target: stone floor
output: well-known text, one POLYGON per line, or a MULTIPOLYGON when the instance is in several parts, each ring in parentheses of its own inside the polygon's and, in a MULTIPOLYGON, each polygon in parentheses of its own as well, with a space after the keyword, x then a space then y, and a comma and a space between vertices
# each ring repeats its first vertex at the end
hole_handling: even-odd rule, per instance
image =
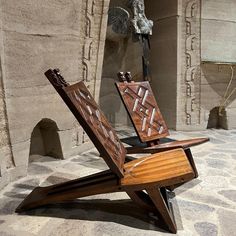
MULTIPOLYGON (((61 182, 83 176, 106 169, 106 166, 102 159, 98 157, 95 148, 79 156, 73 157, 67 160, 56 160, 49 157, 33 156, 34 160, 29 167, 28 176, 12 183, 0 192, 0 236, 20 235, 29 236, 35 235, 44 236, 73 236, 86 235, 90 236, 127 235, 143 236, 154 235, 172 235, 155 226, 155 217, 147 215, 130 201, 125 193, 119 193, 96 196, 68 203, 35 210, 22 214, 17 214, 13 212, 18 205, 34 187, 39 185, 44 186, 61 182)), ((180 187, 175 191, 175 195, 172 199, 178 230, 178 235, 183 236, 199 235, 202 236, 231 236, 236 235, 236 130, 232 131, 218 130, 209 130, 202 132, 171 132, 171 137, 178 139, 207 136, 212 140, 208 143, 192 148, 192 152, 199 171, 199 178, 192 181, 180 187)), ((123 136, 131 133, 119 127, 120 133, 123 136)))

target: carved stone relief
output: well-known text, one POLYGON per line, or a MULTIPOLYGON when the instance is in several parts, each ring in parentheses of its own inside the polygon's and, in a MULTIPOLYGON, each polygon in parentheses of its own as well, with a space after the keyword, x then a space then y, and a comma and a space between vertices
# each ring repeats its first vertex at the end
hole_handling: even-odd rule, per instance
MULTIPOLYGON (((83 50, 83 59, 82 63, 83 73, 83 80, 86 84, 86 85, 89 89, 91 86, 91 82, 93 78, 92 71, 92 58, 94 39, 94 27, 95 21, 94 16, 95 18, 95 7, 96 1, 94 0, 87 0, 86 3, 86 9, 85 36, 85 40, 83 50)), ((76 143, 79 145, 88 141, 88 139, 85 133, 79 126, 75 128, 76 143)))
POLYGON ((87 81, 87 85, 89 88, 89 83, 91 80, 91 64, 92 58, 91 58, 93 47, 93 38, 94 28, 93 30, 94 24, 94 14, 95 0, 87 0, 86 7, 86 19, 85 38, 85 42, 83 50, 83 79, 86 83, 87 81))
POLYGON ((186 125, 193 125, 200 124, 200 117, 201 113, 200 108, 201 104, 200 93, 196 93, 200 88, 200 14, 201 4, 200 0, 193 0, 189 1, 185 1, 185 12, 184 23, 186 28, 185 41, 185 61, 184 65, 185 75, 185 95, 186 101, 185 110, 186 118, 185 116, 186 121, 186 125))

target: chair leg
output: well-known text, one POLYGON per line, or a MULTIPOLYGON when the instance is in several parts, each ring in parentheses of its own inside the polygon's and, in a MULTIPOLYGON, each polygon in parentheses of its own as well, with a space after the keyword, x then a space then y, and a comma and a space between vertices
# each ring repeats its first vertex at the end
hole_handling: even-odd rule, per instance
POLYGON ((33 190, 24 200, 18 207, 15 212, 21 212, 42 206, 50 204, 60 203, 69 200, 73 200, 77 198, 89 196, 99 194, 115 192, 120 191, 120 187, 119 180, 116 175, 109 171, 104 171, 99 173, 85 177, 59 184, 54 185, 47 187, 38 187, 33 190))
POLYGON ((131 199, 132 200, 138 205, 142 208, 148 211, 155 212, 156 210, 156 209, 150 197, 145 192, 141 191, 135 191, 130 190, 126 191, 126 192, 131 199))
MULTIPOLYGON (((198 176, 198 172, 193 158, 190 148, 188 148, 184 150, 186 155, 193 170, 194 174, 194 178, 197 178, 198 176)), ((184 184, 185 184, 185 182, 183 183, 177 184, 170 186, 168 186, 168 188, 171 192, 172 191, 178 187, 184 184)))
POLYGON ((187 157, 193 169, 195 176, 196 179, 198 176, 198 172, 193 158, 190 148, 188 148, 184 150, 187 157))
POLYGON ((164 196, 162 194, 162 190, 161 189, 152 187, 147 189, 146 190, 151 199, 157 210, 157 213, 158 215, 164 223, 170 232, 175 233, 177 233, 177 228, 174 219, 172 211, 172 208, 170 207, 168 199, 164 196))

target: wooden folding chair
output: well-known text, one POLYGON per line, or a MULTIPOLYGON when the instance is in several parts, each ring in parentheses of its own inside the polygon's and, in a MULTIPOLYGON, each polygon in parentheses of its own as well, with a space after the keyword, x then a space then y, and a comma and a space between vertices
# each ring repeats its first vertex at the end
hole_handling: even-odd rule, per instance
POLYGON ((178 140, 173 140, 163 143, 162 139, 169 136, 169 131, 160 111, 154 96, 152 90, 148 81, 134 82, 130 72, 125 73, 121 72, 117 74, 120 81, 115 84, 125 107, 135 129, 139 139, 141 143, 145 143, 147 146, 134 146, 126 149, 128 154, 141 153, 155 153, 159 152, 173 149, 178 148, 183 148, 191 164, 195 174, 195 177, 198 177, 198 173, 191 152, 190 147, 207 142, 210 138, 199 138, 177 141, 178 140))
POLYGON ((69 85, 60 74, 58 70, 48 70, 45 74, 46 76, 72 112, 93 142, 110 169, 109 170, 67 182, 46 187, 37 187, 29 194, 16 210, 16 212, 20 212, 45 205, 59 203, 74 199, 92 195, 125 191, 133 201, 146 210, 156 213, 162 223, 164 228, 174 233, 177 231, 172 210, 165 187, 188 181, 194 178, 194 173, 186 155, 182 149, 177 149, 150 155, 125 163, 126 152, 125 148, 108 122, 91 95, 83 82, 80 82, 73 85, 69 85))

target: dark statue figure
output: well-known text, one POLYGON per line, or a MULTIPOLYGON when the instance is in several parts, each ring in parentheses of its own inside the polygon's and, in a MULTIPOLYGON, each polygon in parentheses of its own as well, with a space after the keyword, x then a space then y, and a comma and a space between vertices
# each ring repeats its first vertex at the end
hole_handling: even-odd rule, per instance
POLYGON ((142 63, 143 65, 143 80, 151 81, 151 73, 149 63, 149 55, 150 47, 149 36, 152 35, 153 22, 152 20, 148 20, 145 14, 145 9, 144 0, 128 0, 126 5, 128 9, 118 6, 110 8, 108 14, 108 26, 111 26, 112 31, 124 37, 128 37, 131 32, 133 36, 133 41, 139 41, 143 49, 142 63))
POLYGON ((112 25, 112 29, 115 33, 122 34, 128 34, 133 28, 132 32, 135 34, 150 35, 152 34, 153 21, 152 20, 148 20, 145 14, 145 9, 144 0, 129 0, 127 5, 132 12, 133 16, 133 18, 131 18, 130 13, 129 11, 119 6, 110 8, 108 14, 108 26, 112 25))
POLYGON ((145 9, 144 0, 132 0, 130 1, 130 5, 131 7, 133 12, 133 16, 134 16, 131 22, 132 22, 133 27, 136 34, 151 35, 152 33, 153 22, 152 20, 148 20, 145 14, 145 9))

